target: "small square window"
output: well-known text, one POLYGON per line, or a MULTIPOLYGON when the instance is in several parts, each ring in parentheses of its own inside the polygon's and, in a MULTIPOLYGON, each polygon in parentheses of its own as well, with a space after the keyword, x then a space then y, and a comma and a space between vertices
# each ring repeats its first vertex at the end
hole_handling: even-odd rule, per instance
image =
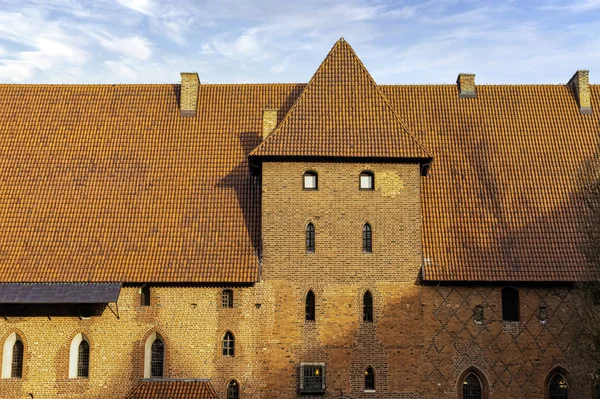
POLYGON ((360 189, 363 190, 373 190, 374 188, 374 174, 371 172, 362 172, 360 175, 360 189))
POLYGON ((305 172, 303 176, 303 189, 308 190, 317 190, 318 188, 318 177, 317 173, 313 172, 305 172))
POLYGON ((326 388, 325 381, 325 365, 322 363, 302 363, 300 367, 300 394, 320 394, 325 393, 326 388))

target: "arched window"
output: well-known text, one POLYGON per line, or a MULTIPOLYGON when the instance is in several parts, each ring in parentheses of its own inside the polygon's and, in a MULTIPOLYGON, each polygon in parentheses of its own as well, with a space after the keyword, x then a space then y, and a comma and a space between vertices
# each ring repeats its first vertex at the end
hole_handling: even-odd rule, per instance
POLYGON ((144 285, 140 290, 140 306, 150 306, 150 287, 146 285, 144 285))
POLYGON ((228 383, 227 388, 227 399, 239 399, 239 384, 234 380, 233 380, 228 383))
POLYGON ((489 386, 485 377, 476 367, 468 367, 461 375, 458 380, 458 399, 487 399, 489 396, 489 386))
POLYGON ((89 343, 84 339, 79 345, 78 349, 77 378, 89 378, 89 368, 90 352, 90 348, 89 343))
POLYGON ((306 252, 309 253, 314 253, 315 251, 315 228, 313 224, 312 223, 308 223, 306 227, 306 252))
POLYGON ((359 184, 360 190, 374 190, 374 175, 372 172, 368 171, 362 171, 359 178, 360 182, 359 184))
POLYGON ((2 370, 2 379, 11 378, 22 378, 23 369, 24 347, 23 343, 19 335, 15 333, 11 333, 4 343, 3 347, 2 370))
POLYGON ((164 362, 164 345, 163 341, 158 337, 153 343, 151 349, 151 378, 159 378, 163 376, 164 362))
POLYGON ((233 308, 233 290, 229 289, 226 289, 222 291, 222 307, 225 308, 233 308))
POLYGON ((73 338, 70 348, 69 378, 89 378, 90 356, 90 347, 88 338, 84 334, 80 333, 73 338))
POLYGON ((363 298, 363 321, 369 323, 373 322, 373 299, 372 295, 370 291, 366 291, 363 298))
POLYGON ((234 338, 233 334, 229 331, 227 331, 224 336, 223 339, 223 343, 222 350, 223 356, 228 356, 233 357, 235 353, 234 350, 234 338))
POLYGON ((363 252, 366 253, 372 253, 372 231, 371 227, 369 223, 365 223, 363 227, 363 252))
POLYGON ((568 382, 564 375, 561 372, 557 371, 552 376, 549 381, 548 390, 548 399, 568 399, 568 393, 569 389, 568 382))
POLYGON ((375 390, 375 377, 373 369, 369 366, 365 371, 365 390, 367 391, 371 391, 375 390))
POLYGON ((518 289, 511 287, 507 287, 502 289, 502 316, 504 321, 510 321, 512 322, 519 321, 520 312, 519 311, 519 293, 518 289))
POLYGON ((316 172, 312 171, 308 171, 304 173, 303 178, 303 189, 306 190, 318 190, 318 176, 316 172))
POLYGON ((305 318, 306 321, 315 321, 316 317, 315 299, 315 295, 312 290, 309 290, 306 296, 305 318))
POLYGON ((165 349, 164 341, 161 335, 155 332, 147 338, 145 345, 144 370, 144 378, 159 378, 163 377, 164 373, 165 349))

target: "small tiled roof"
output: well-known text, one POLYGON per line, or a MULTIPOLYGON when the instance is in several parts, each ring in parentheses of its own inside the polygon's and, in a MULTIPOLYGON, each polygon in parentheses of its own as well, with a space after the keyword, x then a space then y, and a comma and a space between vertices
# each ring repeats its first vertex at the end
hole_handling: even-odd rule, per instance
POLYGON ((411 133, 403 123, 351 47, 344 39, 340 39, 334 46, 280 124, 249 156, 256 157, 359 157, 421 160, 423 164, 431 159, 431 155, 411 133))
POLYGON ((143 380, 127 395, 126 399, 217 399, 219 398, 211 384, 208 380, 187 380, 161 379, 159 380, 143 380))

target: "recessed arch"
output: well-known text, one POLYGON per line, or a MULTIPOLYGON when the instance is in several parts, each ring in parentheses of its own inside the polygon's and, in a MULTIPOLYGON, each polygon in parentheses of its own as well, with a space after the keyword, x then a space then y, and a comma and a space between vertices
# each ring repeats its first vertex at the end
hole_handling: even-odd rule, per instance
POLYGON ((90 342, 87 336, 80 332, 73 338, 70 345, 69 360, 69 373, 68 375, 70 379, 81 378, 89 378, 90 354, 90 342))
POLYGON ((568 399, 574 397, 573 390, 573 385, 570 377, 570 373, 562 366, 555 366, 548 374, 546 380, 546 398, 551 399, 568 399))
POLYGON ((457 391, 459 399, 489 399, 489 383, 483 372, 475 366, 471 366, 462 372, 459 377, 457 383, 457 391))
POLYGON ((226 390, 227 395, 226 398, 229 399, 239 399, 240 395, 240 387, 238 382, 234 378, 227 383, 226 390))
POLYGON ((315 321, 316 319, 316 298, 314 293, 312 289, 307 292, 305 300, 305 320, 308 321, 315 321))
POLYGON ((375 391, 376 384, 375 383, 375 372, 373 367, 369 366, 365 369, 364 373, 365 377, 364 391, 375 391))
POLYGON ((2 367, 2 371, 1 375, 2 379, 15 378, 22 378, 23 371, 24 345, 22 338, 18 333, 12 332, 6 339, 3 346, 2 367))
POLYGON ((150 334, 146 340, 145 345, 144 368, 144 378, 160 378, 164 375, 165 351, 165 339, 157 332, 155 331, 150 334))
POLYGON ((366 290, 363 295, 363 322, 368 323, 372 323, 373 321, 373 296, 370 290, 366 290))

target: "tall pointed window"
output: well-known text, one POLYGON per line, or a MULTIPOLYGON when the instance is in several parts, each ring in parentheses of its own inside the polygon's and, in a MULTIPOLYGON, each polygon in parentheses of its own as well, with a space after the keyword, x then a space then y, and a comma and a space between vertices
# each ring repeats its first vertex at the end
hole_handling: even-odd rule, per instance
POLYGON ((77 375, 78 378, 88 378, 89 376, 90 347, 88 342, 86 340, 82 340, 79 345, 78 352, 77 375))
POLYGON ((375 377, 373 369, 369 366, 365 371, 365 390, 367 391, 371 391, 375 390, 375 377))
POLYGON ((316 317, 315 300, 315 295, 312 290, 309 290, 306 296, 305 316, 305 320, 308 321, 315 321, 316 317))
POLYGON ((227 388, 227 399, 239 399, 239 384, 234 380, 233 380, 228 383, 227 388))
POLYGON ((483 399, 482 392, 482 385, 478 377, 473 373, 469 373, 466 377, 463 382, 462 389, 462 399, 483 399))
POLYGON ((371 227, 369 223, 365 223, 363 227, 363 252, 366 253, 372 253, 372 231, 371 227))
POLYGON ((555 372, 553 376, 551 377, 548 388, 549 395, 549 399, 568 399, 568 391, 569 389, 567 379, 559 372, 555 372))
POLYGON ((24 351, 24 346, 21 340, 17 339, 13 346, 12 356, 11 373, 11 378, 22 378, 23 363, 24 351))
POLYGON ((315 228, 313 224, 312 223, 308 223, 306 227, 306 252, 309 253, 314 253, 315 251, 315 228))
POLYGON ((304 173, 303 178, 303 189, 306 190, 318 190, 318 176, 316 172, 312 171, 308 171, 304 173))
POLYGON ((234 298, 233 295, 233 290, 229 289, 226 289, 222 291, 222 307, 225 308, 233 308, 233 302, 234 298))
POLYGON ((360 182, 359 184, 360 190, 374 190, 374 175, 372 172, 368 171, 362 171, 360 175, 360 182))
POLYGON ((150 287, 146 285, 144 285, 140 290, 140 306, 150 306, 150 287))
POLYGON ((363 321, 369 323, 373 322, 373 299, 372 295, 370 291, 366 291, 363 298, 363 321))
POLYGON ((502 290, 502 316, 504 321, 516 322, 519 321, 519 292, 517 288, 507 287, 502 290))
POLYGON ((229 331, 227 331, 224 336, 223 338, 222 347, 222 352, 223 356, 228 356, 233 357, 235 353, 234 350, 234 338, 233 334, 229 331))
POLYGON ((164 343, 158 336, 152 344, 151 349, 151 378, 159 378, 163 377, 164 367, 164 343))

